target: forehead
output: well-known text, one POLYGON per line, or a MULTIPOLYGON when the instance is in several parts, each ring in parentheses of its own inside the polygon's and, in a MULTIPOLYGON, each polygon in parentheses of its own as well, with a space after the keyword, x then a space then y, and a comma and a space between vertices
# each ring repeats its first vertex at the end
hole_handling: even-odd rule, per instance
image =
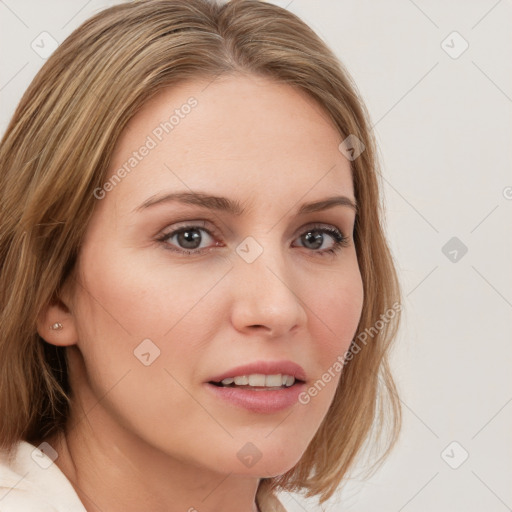
POLYGON ((249 76, 230 76, 214 79, 190 81, 164 89, 150 99, 130 121, 116 145, 109 174, 114 174, 124 168, 123 177, 111 195, 118 201, 138 202, 150 193, 174 190, 198 189, 238 196, 243 192, 275 196, 279 191, 284 195, 296 195, 296 201, 309 190, 320 189, 319 193, 331 192, 333 187, 347 194, 352 194, 351 165, 338 149, 342 137, 327 114, 315 100, 296 88, 261 77, 249 76))

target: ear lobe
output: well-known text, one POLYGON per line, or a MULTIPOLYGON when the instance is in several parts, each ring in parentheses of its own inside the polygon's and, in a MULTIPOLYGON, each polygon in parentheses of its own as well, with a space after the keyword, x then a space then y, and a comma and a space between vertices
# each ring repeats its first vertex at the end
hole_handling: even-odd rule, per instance
POLYGON ((56 299, 56 301, 42 309, 37 322, 37 331, 41 338, 51 344, 58 346, 69 346, 77 343, 77 333, 73 315, 64 303, 60 299, 56 299))

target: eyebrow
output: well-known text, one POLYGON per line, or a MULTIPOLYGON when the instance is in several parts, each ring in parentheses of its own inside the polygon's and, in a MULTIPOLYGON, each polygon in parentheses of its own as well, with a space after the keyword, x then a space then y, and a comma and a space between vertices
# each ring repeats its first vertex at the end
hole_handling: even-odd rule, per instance
MULTIPOLYGON (((177 202, 194 205, 213 210, 226 212, 239 217, 245 210, 243 206, 239 201, 230 199, 225 197, 216 196, 200 192, 176 192, 158 196, 152 196, 139 206, 132 211, 143 211, 156 205, 177 202)), ((321 200, 302 204, 298 210, 296 215, 301 215, 325 210, 337 206, 343 206, 351 208, 357 213, 358 209, 357 203, 352 199, 346 196, 333 196, 321 200)))

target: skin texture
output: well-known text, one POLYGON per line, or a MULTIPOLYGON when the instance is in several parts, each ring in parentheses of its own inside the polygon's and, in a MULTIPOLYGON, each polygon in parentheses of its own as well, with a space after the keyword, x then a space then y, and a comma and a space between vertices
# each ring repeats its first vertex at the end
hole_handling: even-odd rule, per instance
POLYGON ((193 96, 198 103, 127 175, 99 200, 80 252, 76 276, 68 281, 60 302, 50 305, 41 317, 38 331, 47 342, 67 347, 73 399, 67 436, 47 439, 60 455, 55 462, 70 479, 88 511, 255 511, 255 495, 260 478, 283 474, 298 462, 328 411, 339 379, 339 373, 306 405, 298 404, 277 413, 259 414, 224 403, 210 393, 204 382, 234 366, 258 360, 291 360, 303 366, 310 386, 345 352, 355 334, 363 303, 362 283, 352 236, 356 212, 344 205, 300 216, 295 213, 301 204, 340 194, 355 200, 349 163, 337 147, 343 139, 324 111, 304 93, 261 77, 233 75, 206 81, 192 81, 160 91, 140 110, 125 129, 114 151, 110 174, 119 169, 157 127, 193 96), (178 191, 199 191, 239 201, 245 209, 241 216, 174 201, 136 210, 147 198, 178 191), (185 254, 178 235, 159 242, 158 236, 186 225, 185 221, 210 231, 212 235, 200 230, 201 248, 212 248, 198 255, 185 254), (313 223, 340 229, 348 238, 348 245, 334 254, 320 253, 334 245, 334 238, 324 231, 321 248, 309 246, 303 237, 313 223), (161 354, 147 367, 133 354, 141 341, 150 338, 161 354), (249 236, 264 250, 251 264, 244 260, 235 250, 249 236), (250 441, 261 453, 261 459, 249 468, 236 455, 250 441), (58 321, 65 327, 59 331, 49 331, 48 326, 58 321))

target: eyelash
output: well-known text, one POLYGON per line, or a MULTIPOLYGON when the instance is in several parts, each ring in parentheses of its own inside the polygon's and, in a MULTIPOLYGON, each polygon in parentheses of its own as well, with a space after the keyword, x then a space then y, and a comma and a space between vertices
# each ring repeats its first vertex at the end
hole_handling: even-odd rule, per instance
MULTIPOLYGON (((328 227, 318 224, 314 224, 303 231, 299 237, 311 231, 329 234, 334 240, 334 244, 330 249, 319 250, 311 249, 311 252, 317 253, 319 256, 332 255, 338 252, 343 248, 349 246, 349 238, 340 230, 334 227, 328 227)), ((177 234, 192 229, 206 232, 210 237, 215 238, 215 233, 208 229, 197 224, 190 224, 178 228, 169 232, 164 233, 156 239, 161 242, 167 250, 186 255, 198 255, 212 250, 216 246, 207 248, 191 250, 180 248, 179 249, 171 248, 167 240, 177 234)))

